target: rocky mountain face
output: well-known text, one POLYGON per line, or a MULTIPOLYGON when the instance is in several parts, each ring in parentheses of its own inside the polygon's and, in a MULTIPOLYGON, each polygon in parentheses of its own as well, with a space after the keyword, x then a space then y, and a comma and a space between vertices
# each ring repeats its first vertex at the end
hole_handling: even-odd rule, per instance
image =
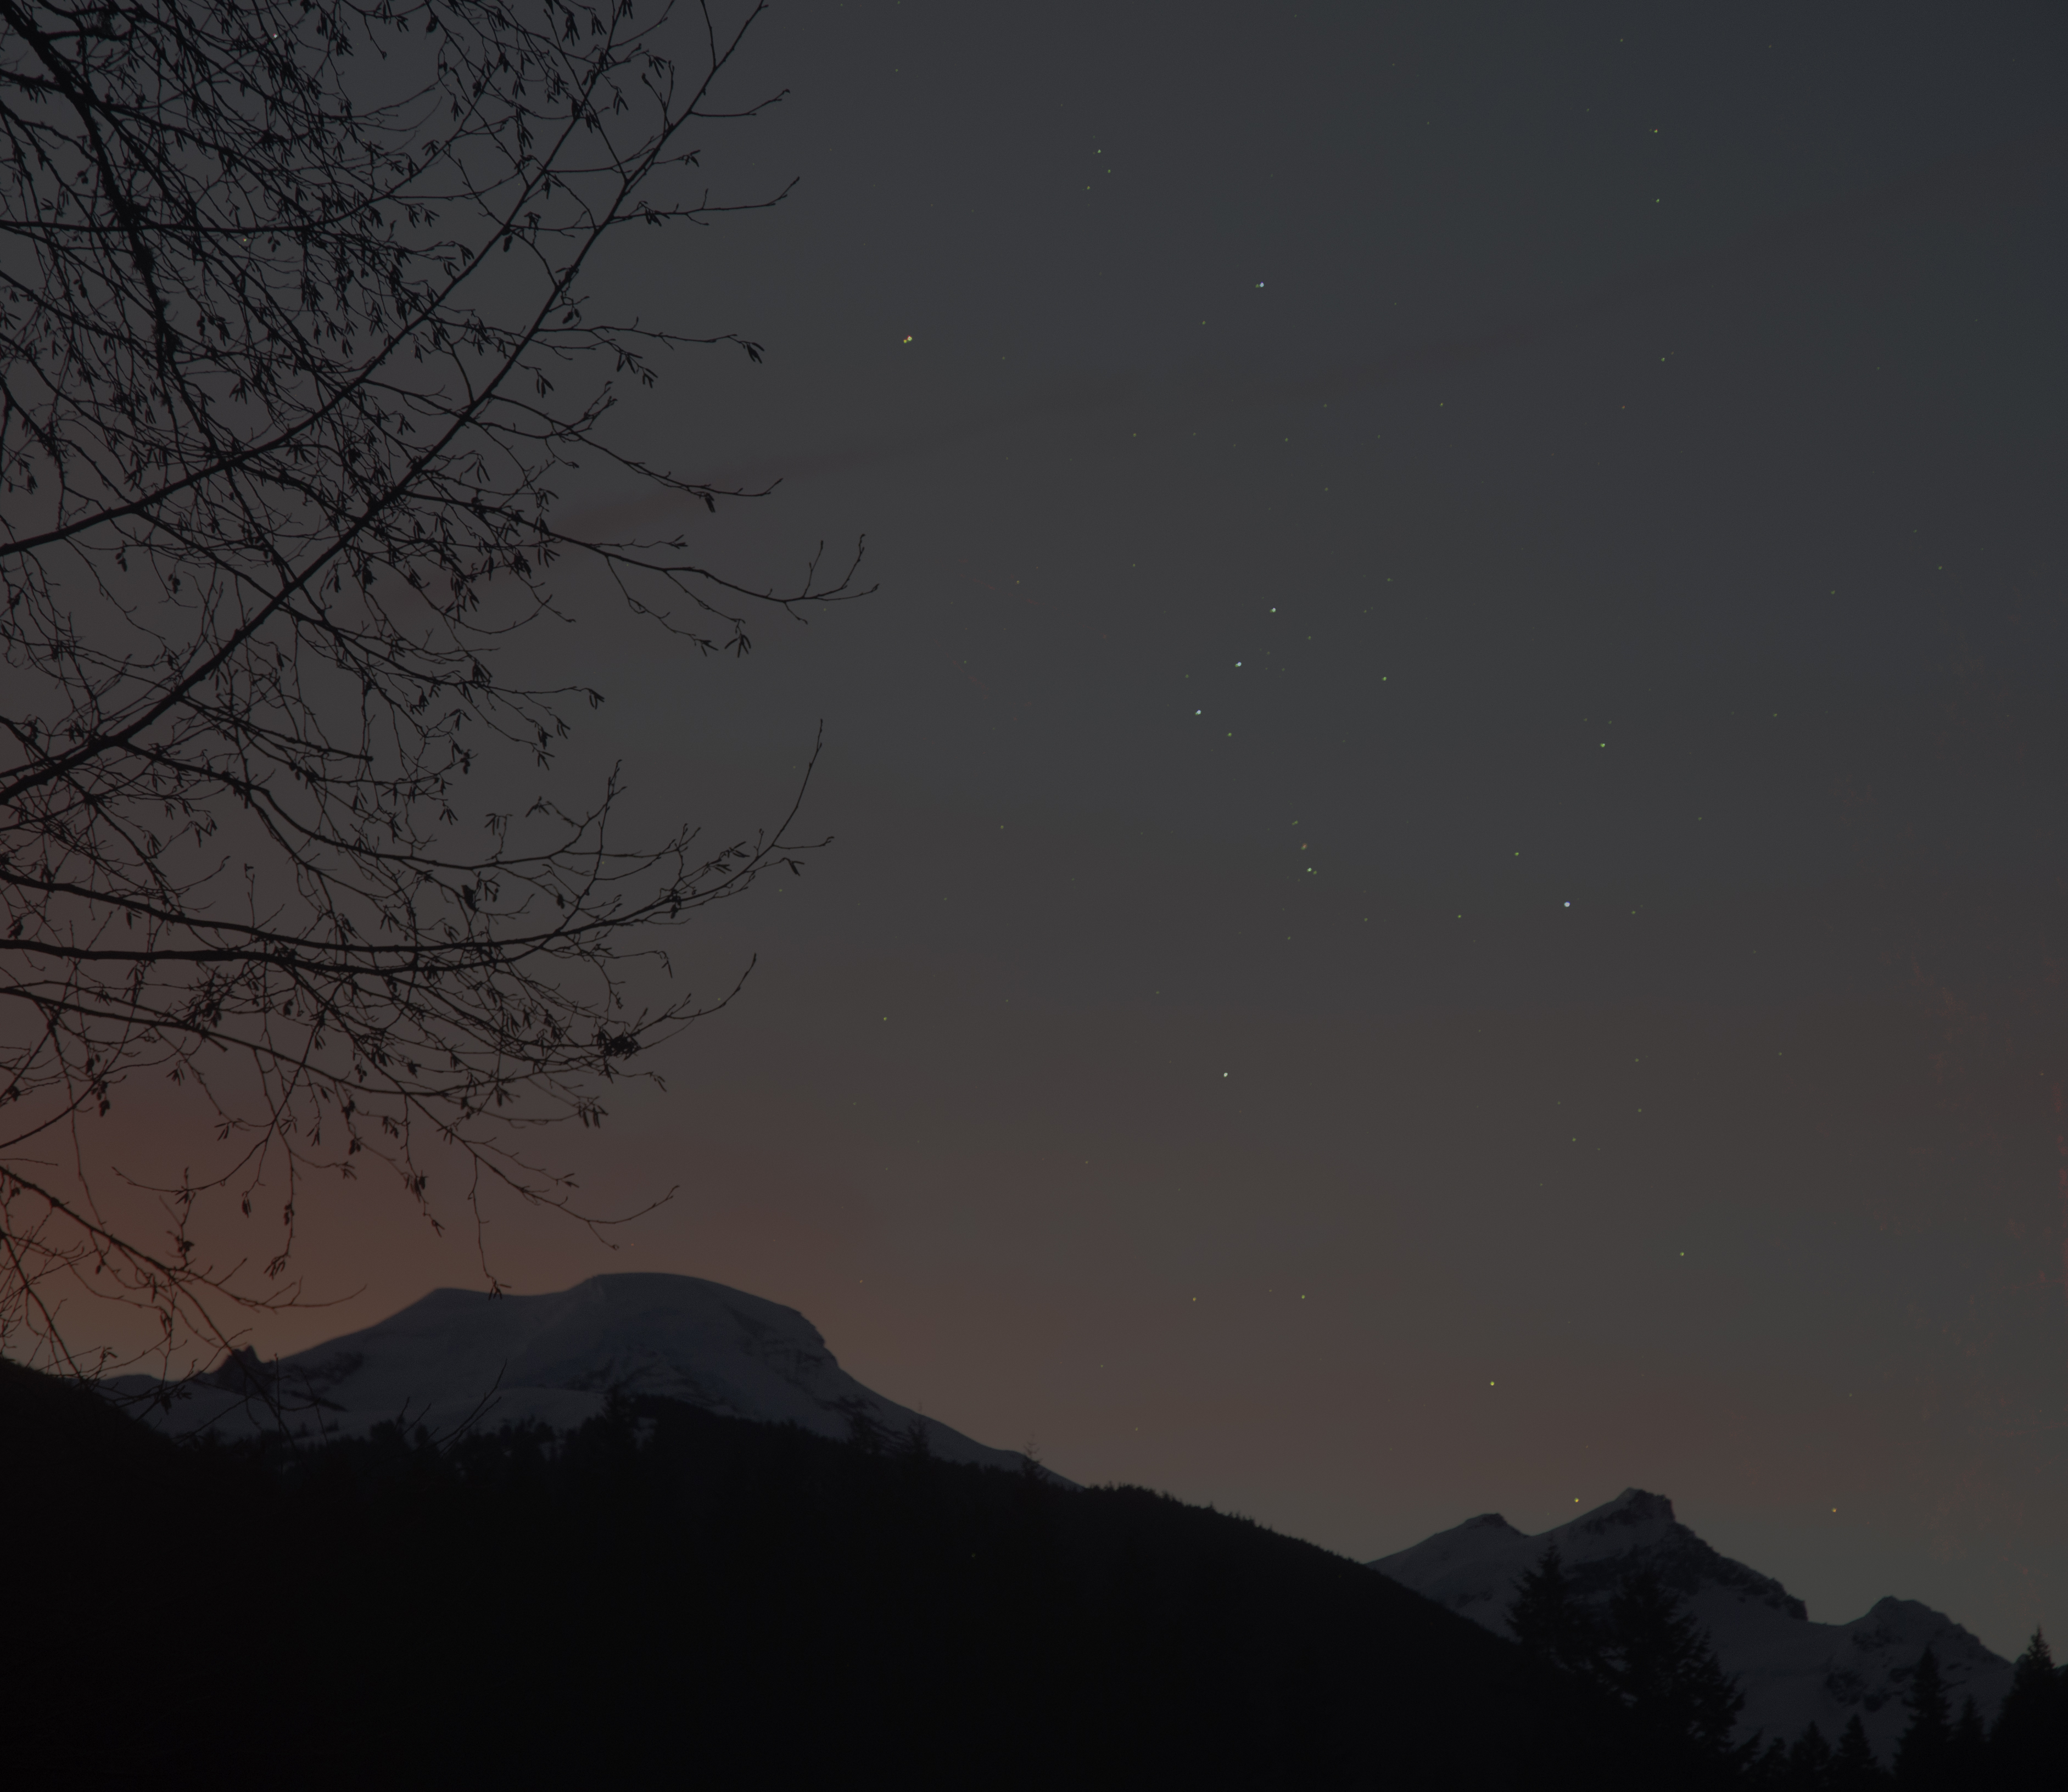
POLYGON ((841 1438, 871 1430, 892 1447, 918 1429, 934 1457, 1017 1469, 1021 1453, 989 1448, 869 1390, 841 1368, 820 1333, 797 1311, 710 1281, 660 1273, 600 1275, 558 1294, 493 1297, 457 1289, 438 1290, 379 1324, 274 1362, 239 1350, 213 1371, 173 1383, 144 1375, 110 1378, 102 1391, 169 1433, 236 1437, 275 1429, 312 1438, 360 1434, 389 1420, 444 1436, 467 1426, 536 1421, 565 1431, 600 1412, 610 1392, 666 1396, 721 1415, 781 1424, 841 1438))
POLYGON ((1857 1712, 1880 1757, 1889 1760, 1908 1716, 1901 1698, 1924 1648, 1934 1649, 1956 1712, 1970 1695, 1987 1721, 2009 1687, 2012 1667, 1951 1619, 1919 1603, 1886 1597, 1851 1623, 1818 1623, 1781 1583, 1720 1554, 1675 1518, 1670 1500, 1631 1489, 1612 1501, 1539 1535, 1525 1535, 1496 1514, 1484 1514, 1368 1566, 1500 1634, 1508 1635, 1506 1614, 1521 1579, 1555 1542, 1578 1596, 1604 1607, 1624 1575, 1641 1567, 1653 1570, 1705 1627, 1718 1658, 1746 1694, 1740 1732, 1792 1739, 1812 1720, 1834 1741, 1857 1712))

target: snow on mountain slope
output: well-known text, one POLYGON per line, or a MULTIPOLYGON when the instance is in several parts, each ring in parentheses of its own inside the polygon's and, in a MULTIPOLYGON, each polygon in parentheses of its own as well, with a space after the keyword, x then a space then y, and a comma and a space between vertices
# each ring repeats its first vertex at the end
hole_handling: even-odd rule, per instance
POLYGON ((938 1458, 1017 1469, 1025 1460, 1019 1452, 993 1449, 871 1392, 841 1369, 816 1329, 797 1311, 702 1278, 657 1273, 600 1275, 556 1294, 499 1296, 442 1288, 374 1326, 271 1363, 238 1351, 214 1371, 169 1384, 147 1375, 109 1378, 103 1391, 169 1433, 234 1437, 281 1428, 307 1437, 362 1434, 386 1420, 446 1435, 466 1425, 535 1421, 566 1431, 602 1411, 609 1392, 669 1396, 715 1413, 770 1423, 794 1422, 807 1430, 846 1439, 858 1416, 894 1443, 917 1424, 938 1458))
POLYGON ((1970 1694, 1986 1721, 2008 1688, 2012 1668, 1953 1620, 1918 1603, 1885 1597, 1853 1623, 1817 1623, 1780 1583, 1719 1554, 1675 1518, 1670 1500, 1631 1489, 1612 1501, 1537 1536, 1526 1536, 1496 1514, 1483 1515, 1368 1566, 1504 1636, 1507 1610, 1521 1578, 1555 1542, 1581 1599, 1604 1605, 1624 1574, 1650 1566, 1705 1627, 1719 1660, 1747 1694, 1740 1729, 1791 1740, 1813 1719, 1833 1742, 1856 1712, 1881 1758, 1889 1760, 1908 1716, 1901 1696, 1925 1646, 1934 1648, 1956 1713, 1970 1694))

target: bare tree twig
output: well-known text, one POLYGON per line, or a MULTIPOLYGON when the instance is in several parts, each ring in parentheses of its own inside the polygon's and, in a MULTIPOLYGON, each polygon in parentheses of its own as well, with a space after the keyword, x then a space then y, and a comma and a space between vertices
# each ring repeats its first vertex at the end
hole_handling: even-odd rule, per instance
POLYGON ((529 1128, 604 1119, 603 1093, 683 1029, 727 1004, 666 988, 665 933, 823 843, 796 839, 798 798, 775 828, 713 847, 686 823, 658 839, 621 840, 618 773, 589 802, 490 812, 485 852, 458 839, 460 786, 478 764, 527 761, 543 777, 592 689, 499 674, 524 629, 596 589, 702 653, 747 653, 757 608, 791 616, 857 595, 860 561, 780 591, 715 572, 686 539, 621 540, 556 526, 557 488, 588 465, 706 507, 758 494, 702 482, 635 451, 621 435, 621 406, 657 386, 659 358, 698 347, 764 352, 744 335, 591 321, 583 281, 605 242, 780 202, 713 200, 688 132, 772 104, 719 95, 759 6, 725 23, 704 0, 686 20, 568 1, 0 0, 0 1331, 70 1368, 58 1290, 82 1289, 151 1309, 163 1339, 231 1343, 230 1316, 287 1304, 297 1203, 316 1184, 379 1161, 429 1217, 432 1160, 456 1163, 469 1211, 499 1192, 606 1225, 517 1144, 529 1128), (214 1128, 214 1162, 118 1175, 163 1217, 169 1243, 149 1246, 96 1200, 83 1134, 143 1072, 167 1076, 214 1128), (202 1213, 276 1203, 284 1230, 258 1290, 199 1252, 202 1213), (31 1140, 63 1136, 73 1156, 66 1176, 20 1156, 31 1140))

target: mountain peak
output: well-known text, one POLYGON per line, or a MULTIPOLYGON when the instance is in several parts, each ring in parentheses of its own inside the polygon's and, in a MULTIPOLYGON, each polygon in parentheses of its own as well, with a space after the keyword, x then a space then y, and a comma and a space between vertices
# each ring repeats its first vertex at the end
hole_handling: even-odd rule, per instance
POLYGON ((1639 1520, 1661 1519, 1668 1522, 1676 1522, 1672 1502, 1667 1497, 1632 1487, 1626 1489, 1613 1500, 1585 1516, 1595 1518, 1613 1514, 1626 1514, 1639 1520))
POLYGON ((208 1385, 241 1394, 263 1395, 272 1384, 275 1370, 263 1362, 251 1347, 231 1349, 216 1368, 195 1379, 208 1385))
POLYGON ((437 1289, 379 1323, 270 1363, 242 1348, 213 1371, 169 1384, 140 1375, 112 1379, 105 1390, 173 1432, 233 1436, 279 1430, 318 1437, 362 1433, 387 1420, 446 1435, 478 1424, 539 1423, 565 1432, 599 1413, 611 1393, 670 1398, 723 1416, 797 1425, 826 1436, 923 1436, 933 1456, 1016 1469, 1025 1461, 1019 1453, 992 1449, 865 1388, 841 1367, 818 1331, 796 1310, 703 1278, 648 1271, 600 1275, 554 1294, 495 1295, 454 1288, 437 1289))
POLYGON ((1582 1514, 1547 1534, 1547 1541, 1556 1542, 1566 1562, 1596 1560, 1604 1557, 1620 1558, 1637 1549, 1654 1547, 1677 1533, 1704 1549, 1677 1521, 1671 1501, 1667 1497, 1629 1487, 1614 1499, 1582 1514))
POLYGON ((1720 1554, 1679 1520, 1667 1497, 1630 1487, 1614 1499, 1537 1536, 1525 1536, 1492 1514, 1473 1519, 1368 1566, 1500 1634, 1508 1634, 1508 1614, 1523 1579, 1555 1544, 1576 1599, 1601 1611, 1632 1571, 1653 1573, 1704 1627, 1726 1671, 1739 1676, 1748 1697, 1740 1729, 1791 1738, 1814 1720, 1828 1737, 1839 1734, 1858 1711, 1873 1744, 1886 1757, 1906 1714, 1900 1692, 1924 1647, 1933 1648, 1956 1695, 1972 1694, 1986 1720, 2008 1687, 2011 1668, 1950 1619, 1915 1602, 1887 1597, 1850 1624, 1818 1624, 1780 1583, 1720 1554))

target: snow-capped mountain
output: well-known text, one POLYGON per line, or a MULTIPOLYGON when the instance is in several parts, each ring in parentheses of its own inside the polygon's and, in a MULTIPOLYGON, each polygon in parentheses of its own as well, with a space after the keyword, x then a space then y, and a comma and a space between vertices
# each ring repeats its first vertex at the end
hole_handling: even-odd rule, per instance
POLYGON ((1500 1634, 1509 1635, 1506 1614, 1521 1579, 1555 1542, 1579 1597, 1604 1606, 1626 1572, 1650 1567, 1706 1627, 1717 1658, 1747 1695, 1740 1729, 1791 1741, 1811 1720, 1834 1742, 1856 1712, 1881 1758, 1889 1760, 1908 1716, 1901 1696, 1926 1645, 1935 1651, 1956 1713, 1971 1694, 1986 1722, 2009 1685, 2012 1667, 1949 1618, 1919 1603, 1886 1597, 1852 1623, 1818 1623, 1780 1583, 1719 1554, 1675 1518, 1670 1500, 1630 1489, 1614 1501, 1541 1534, 1526 1536, 1496 1514, 1484 1514, 1368 1566, 1500 1634))
POLYGON ((797 1311, 707 1280, 663 1273, 600 1275, 559 1294, 496 1296, 455 1289, 437 1290, 387 1320, 275 1362, 263 1362, 249 1349, 235 1352, 215 1370, 171 1384, 138 1374, 108 1379, 103 1391, 162 1429, 182 1436, 208 1432, 227 1438, 281 1428, 309 1437, 361 1434, 389 1420, 445 1436, 466 1426, 533 1421, 568 1431, 600 1412, 610 1392, 670 1397, 715 1413, 849 1437, 858 1417, 893 1445, 917 1424, 935 1457, 1017 1469, 1025 1461, 1020 1453, 989 1448, 868 1389, 841 1369, 816 1330, 797 1311))

